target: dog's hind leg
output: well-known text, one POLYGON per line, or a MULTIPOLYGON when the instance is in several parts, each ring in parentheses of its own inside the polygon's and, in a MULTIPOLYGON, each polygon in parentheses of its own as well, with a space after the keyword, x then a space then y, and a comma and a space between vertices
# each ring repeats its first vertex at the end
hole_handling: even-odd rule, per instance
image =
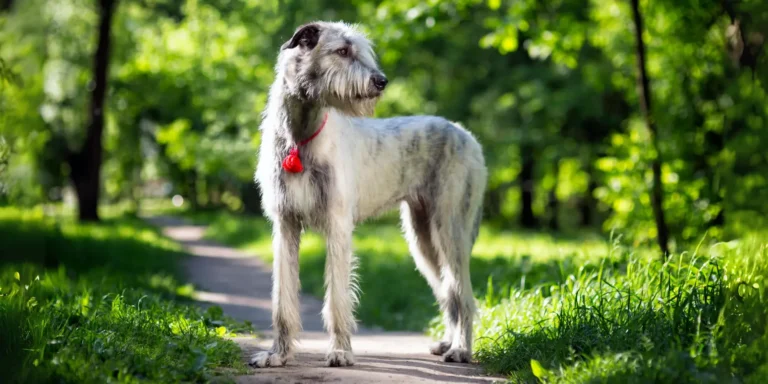
MULTIPOLYGON (((413 201, 401 203, 401 214, 402 226, 409 249, 417 268, 427 281, 439 303, 443 304, 440 273, 439 256, 433 244, 430 229, 429 216, 424 203, 420 198, 413 201)), ((450 349, 453 332, 453 324, 448 320, 447 311, 442 311, 445 330, 442 339, 430 346, 430 353, 440 356, 450 349)))
POLYGON ((282 218, 273 222, 273 266, 272 313, 274 340, 271 350, 255 354, 251 360, 251 365, 257 367, 269 367, 284 366, 287 360, 292 354, 295 339, 301 330, 299 295, 299 271, 298 256, 301 231, 301 223, 295 218, 282 218))
POLYGON ((350 219, 330 216, 326 232, 327 238, 327 248, 325 272, 325 300, 322 313, 326 328, 330 335, 330 348, 326 358, 327 366, 347 366, 355 364, 351 344, 351 334, 356 328, 356 322, 354 316, 354 308, 357 303, 357 286, 354 273, 355 261, 352 252, 352 234, 353 226, 350 219))
POLYGON ((473 321, 475 309, 470 273, 470 257, 472 246, 476 236, 483 190, 469 173, 466 185, 456 184, 454 188, 444 187, 435 199, 437 208, 431 217, 430 226, 433 243, 440 256, 441 276, 441 307, 454 330, 450 348, 443 356, 445 362, 471 362, 473 321))
POLYGON ((469 240, 469 235, 464 229, 459 218, 435 218, 432 231, 434 241, 441 255, 441 306, 453 330, 450 348, 443 356, 445 362, 467 362, 471 361, 473 319, 475 308, 469 270, 469 259, 466 245, 469 240))

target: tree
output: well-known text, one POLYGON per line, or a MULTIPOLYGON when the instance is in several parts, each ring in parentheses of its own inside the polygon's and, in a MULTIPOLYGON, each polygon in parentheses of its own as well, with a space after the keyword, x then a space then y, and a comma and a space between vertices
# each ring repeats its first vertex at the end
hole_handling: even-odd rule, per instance
POLYGON ((101 34, 99 1, 63 0, 0 1, 0 56, 23 85, 5 88, 0 98, 0 134, 11 150, 5 173, 3 203, 30 205, 61 200, 62 192, 73 184, 92 204, 80 204, 94 218, 97 199, 104 203, 139 197, 144 185, 164 186, 154 190, 183 195, 186 201, 205 208, 260 209, 252 175, 260 135, 258 128, 278 49, 299 24, 314 18, 356 20, 375 43, 381 67, 392 81, 377 106, 377 116, 436 114, 465 125, 483 146, 490 174, 485 207, 487 222, 505 226, 556 226, 565 231, 581 225, 617 231, 634 244, 657 243, 656 210, 661 207, 671 252, 699 240, 704 233, 721 240, 745 210, 766 213, 768 156, 760 145, 766 141, 768 62, 764 49, 768 10, 764 0, 664 0, 642 3, 642 32, 655 37, 644 41, 645 78, 654 86, 638 93, 637 36, 632 29, 633 7, 628 0, 495 1, 455 0, 314 1, 178 0, 142 0, 121 2, 112 22, 109 58, 101 34), (96 78, 96 57, 109 59, 109 77, 96 78), (647 94, 648 120, 644 119, 640 103, 647 94), (99 97, 105 116, 96 114, 99 97), (658 187, 663 199, 650 198, 658 187))
POLYGON ((645 46, 642 35, 643 31, 642 18, 639 7, 639 0, 631 0, 636 44, 636 59, 638 72, 637 83, 637 88, 639 95, 639 105, 649 131, 655 155, 651 163, 653 178, 653 182, 651 194, 651 203, 656 225, 658 243, 663 256, 666 257, 669 253, 668 241, 669 235, 663 208, 663 191, 661 175, 662 169, 662 162, 658 142, 658 131, 654 120, 652 116, 650 84, 646 70, 645 46))
POLYGON ((13 5, 13 0, 0 0, 0 11, 6 11, 10 10, 13 5))
POLYGON ((93 74, 91 100, 89 110, 89 119, 85 141, 80 149, 70 153, 68 161, 71 168, 70 176, 75 188, 78 200, 79 220, 84 221, 99 221, 98 208, 100 185, 101 168, 103 153, 102 139, 104 128, 104 110, 106 94, 108 87, 108 76, 112 21, 117 0, 99 0, 99 21, 97 47, 93 57, 93 74))

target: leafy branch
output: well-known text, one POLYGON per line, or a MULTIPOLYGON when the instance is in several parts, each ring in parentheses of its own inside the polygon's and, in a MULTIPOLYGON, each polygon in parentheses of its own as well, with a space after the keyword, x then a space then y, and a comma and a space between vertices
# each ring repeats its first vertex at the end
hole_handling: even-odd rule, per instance
POLYGON ((21 80, 20 76, 11 69, 4 59, 0 58, 0 90, 6 82, 10 84, 20 86, 21 84, 21 80))

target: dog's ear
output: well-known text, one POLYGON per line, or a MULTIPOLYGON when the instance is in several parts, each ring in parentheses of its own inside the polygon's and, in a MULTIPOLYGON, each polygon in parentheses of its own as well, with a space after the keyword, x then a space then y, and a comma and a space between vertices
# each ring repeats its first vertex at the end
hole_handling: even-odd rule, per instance
POLYGON ((281 46, 281 50, 290 49, 294 48, 298 46, 305 47, 310 50, 316 46, 318 42, 320 34, 320 26, 314 22, 309 24, 306 24, 298 28, 290 40, 285 43, 281 46))

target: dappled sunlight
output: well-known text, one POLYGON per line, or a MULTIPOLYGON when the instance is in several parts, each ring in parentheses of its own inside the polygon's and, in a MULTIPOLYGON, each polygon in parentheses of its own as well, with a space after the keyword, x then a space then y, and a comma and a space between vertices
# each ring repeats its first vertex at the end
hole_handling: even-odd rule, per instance
POLYGON ((363 254, 387 255, 387 259, 373 256, 376 261, 384 261, 388 259, 392 261, 404 261, 404 258, 409 258, 407 243, 403 237, 403 233, 399 226, 393 225, 383 225, 375 223, 369 223, 361 226, 354 235, 354 244, 356 252, 363 254))
POLYGON ((248 217, 240 217, 234 214, 225 212, 217 213, 204 213, 188 212, 183 215, 197 224, 211 224, 205 231, 205 236, 223 243, 247 250, 253 253, 269 257, 271 258, 271 228, 267 220, 262 218, 248 217))
POLYGON ((491 230, 483 227, 473 250, 473 256, 485 258, 506 257, 518 257, 526 256, 531 257, 535 261, 544 261, 548 259, 559 259, 569 255, 576 254, 585 259, 597 259, 607 256, 610 249, 610 244, 607 239, 602 239, 593 234, 562 239, 553 234, 509 231, 500 232, 491 230))
POLYGON ((214 367, 225 366, 241 369, 239 347, 221 338, 231 329, 246 331, 244 326, 214 312, 203 312, 188 304, 194 297, 194 287, 183 283, 178 263, 182 257, 179 246, 137 219, 115 217, 102 224, 78 224, 66 218, 44 217, 39 210, 24 211, 12 208, 0 208, 0 244, 4 245, 0 264, 0 334, 4 347, 0 353, 3 372, 13 372, 23 382, 42 382, 59 381, 65 378, 79 382, 103 382, 111 380, 118 370, 122 376, 141 377, 154 381, 198 381, 210 374, 214 367), (21 370, 25 356, 13 352, 13 348, 22 348, 34 355, 35 363, 21 370), (196 351, 194 360, 189 358, 191 351, 196 351))
POLYGON ((194 299, 199 301, 221 305, 234 305, 247 307, 264 310, 265 311, 271 311, 272 302, 271 299, 261 299, 248 296, 230 294, 226 294, 215 292, 211 292, 196 290, 193 295, 194 299))

